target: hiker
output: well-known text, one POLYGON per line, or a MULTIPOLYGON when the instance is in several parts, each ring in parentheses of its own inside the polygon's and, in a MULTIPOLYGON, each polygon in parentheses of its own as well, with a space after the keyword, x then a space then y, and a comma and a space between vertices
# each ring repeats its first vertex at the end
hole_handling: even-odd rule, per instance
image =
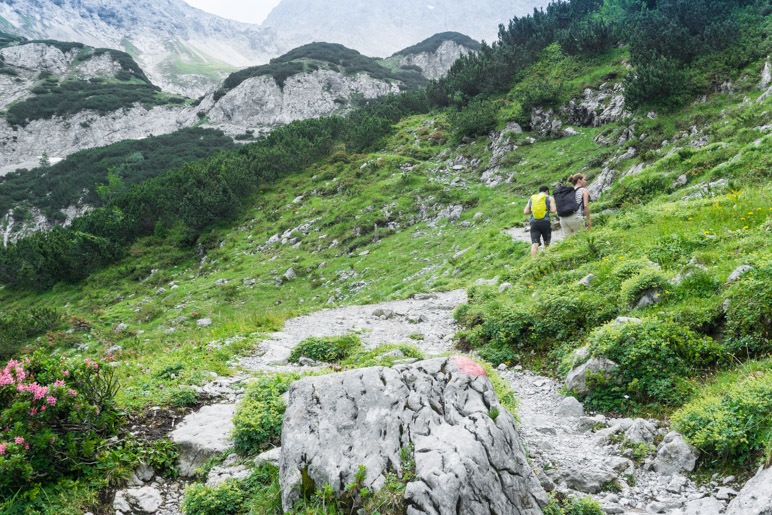
POLYGON ((589 201, 589 192, 585 187, 587 183, 586 178, 583 174, 578 173, 569 177, 568 180, 573 186, 573 188, 563 185, 555 189, 554 193, 557 212, 560 220, 560 224, 565 236, 568 236, 584 229, 590 229, 591 225, 589 201))
POLYGON ((539 186, 539 193, 531 196, 524 210, 524 214, 531 214, 530 222, 531 250, 531 257, 535 258, 542 239, 543 239, 545 248, 549 246, 551 241, 551 228, 550 213, 556 213, 556 206, 553 198, 549 196, 549 188, 545 185, 539 186))

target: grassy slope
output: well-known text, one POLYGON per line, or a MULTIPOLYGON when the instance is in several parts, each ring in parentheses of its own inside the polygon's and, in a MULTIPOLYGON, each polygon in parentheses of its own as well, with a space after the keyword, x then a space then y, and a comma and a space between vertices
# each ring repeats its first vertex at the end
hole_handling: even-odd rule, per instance
MULTIPOLYGON (((593 232, 556 244, 532 263, 527 256, 528 243, 512 241, 503 231, 526 220, 521 211, 527 197, 540 183, 557 181, 582 169, 592 178, 600 172, 599 163, 626 148, 597 146, 592 139, 601 131, 613 142, 629 121, 598 128, 579 128, 579 136, 519 146, 506 168, 515 171, 513 182, 489 189, 478 180, 483 168, 453 169, 450 161, 458 154, 485 164, 491 158, 487 139, 450 149, 444 141, 448 128, 442 114, 407 118, 380 152, 366 155, 338 154, 258 193, 253 208, 237 225, 217 228, 202 238, 198 254, 177 250, 171 243, 175 235, 141 241, 128 259, 76 286, 61 285, 42 296, 0 289, 2 310, 51 305, 91 323, 92 332, 86 336, 58 333, 50 339, 66 353, 103 357, 107 349, 119 344, 122 350, 112 350, 124 388, 119 398, 126 407, 139 408, 168 402, 180 385, 205 382, 211 372, 229 374, 228 362, 237 353, 250 351, 266 331, 276 330, 284 318, 334 305, 404 298, 414 292, 468 287, 478 278, 500 277, 515 283, 506 298, 528 303, 533 289, 578 279, 590 271, 604 281, 615 262, 652 253, 668 241, 693 240, 693 253, 721 282, 740 263, 769 266, 772 189, 769 185, 770 135, 757 128, 767 122, 771 102, 754 103, 760 93, 748 85, 760 75, 758 62, 740 93, 712 95, 707 101, 674 113, 659 113, 657 120, 636 119, 637 133, 650 132, 651 143, 641 143, 649 167, 639 177, 667 175, 668 183, 686 172, 690 184, 661 194, 655 192, 640 206, 628 194, 639 175, 621 182, 596 203, 593 232), (681 200, 691 186, 723 178, 735 181, 706 199, 681 200), (688 146, 689 138, 676 136, 696 124, 711 136, 711 144, 698 150, 688 146), (298 241, 265 245, 270 237, 314 221, 307 234, 298 231, 287 236, 298 241), (434 219, 440 209, 453 205, 464 206, 460 220, 434 219), (196 318, 212 317, 212 327, 198 328, 196 318), (292 266, 298 278, 286 282, 281 276, 292 266), (129 325, 125 332, 113 331, 120 322, 129 325), (83 342, 89 350, 75 350, 83 342)), ((618 53, 591 66, 575 61, 566 91, 572 95, 624 72, 618 53)), ((672 278, 691 257, 677 247, 662 264, 664 272, 672 278)), ((683 294, 642 314, 665 310, 675 313, 701 300, 683 294)), ((514 99, 500 98, 503 128, 514 99)), ((622 172, 641 159, 635 158, 614 166, 622 172)), ((615 302, 615 297, 601 288, 597 292, 615 302)))

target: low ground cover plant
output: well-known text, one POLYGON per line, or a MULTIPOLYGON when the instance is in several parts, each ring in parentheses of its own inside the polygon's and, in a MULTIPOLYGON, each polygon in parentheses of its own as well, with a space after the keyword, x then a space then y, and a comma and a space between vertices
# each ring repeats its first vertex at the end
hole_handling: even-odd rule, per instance
POLYGON ((740 370, 723 374, 682 408, 673 414, 672 420, 674 427, 702 452, 702 464, 709 466, 720 466, 741 467, 758 463, 772 448, 772 360, 748 364, 740 370))
POLYGON ((318 361, 329 363, 338 362, 351 355, 361 347, 361 341, 358 336, 352 334, 333 337, 309 337, 299 343, 292 351, 288 360, 296 364, 300 358, 303 357, 318 361))
POLYGON ((291 383, 300 376, 287 374, 288 375, 267 375, 250 384, 244 398, 239 405, 233 420, 234 428, 232 433, 234 448, 237 452, 243 455, 253 455, 280 444, 282 423, 286 407, 282 395, 288 390, 291 383))

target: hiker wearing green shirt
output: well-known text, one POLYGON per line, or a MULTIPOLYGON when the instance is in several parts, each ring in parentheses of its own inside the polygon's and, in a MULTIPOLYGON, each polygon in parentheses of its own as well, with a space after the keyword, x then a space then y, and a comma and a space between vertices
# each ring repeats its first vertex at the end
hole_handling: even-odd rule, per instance
POLYGON ((556 208, 554 200, 549 194, 549 188, 545 185, 539 186, 539 193, 531 196, 524 210, 524 214, 530 214, 530 233, 532 245, 531 246, 531 257, 535 259, 542 239, 544 243, 545 248, 549 246, 551 241, 551 228, 550 213, 556 213, 556 208))

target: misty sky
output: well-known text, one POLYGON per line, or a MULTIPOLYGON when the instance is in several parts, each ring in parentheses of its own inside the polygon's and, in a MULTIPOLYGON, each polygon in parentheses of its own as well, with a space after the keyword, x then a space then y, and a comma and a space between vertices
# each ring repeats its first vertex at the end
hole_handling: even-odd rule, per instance
POLYGON ((271 9, 278 4, 281 0, 185 0, 189 5, 210 13, 226 18, 247 23, 260 24, 267 16, 271 9))

